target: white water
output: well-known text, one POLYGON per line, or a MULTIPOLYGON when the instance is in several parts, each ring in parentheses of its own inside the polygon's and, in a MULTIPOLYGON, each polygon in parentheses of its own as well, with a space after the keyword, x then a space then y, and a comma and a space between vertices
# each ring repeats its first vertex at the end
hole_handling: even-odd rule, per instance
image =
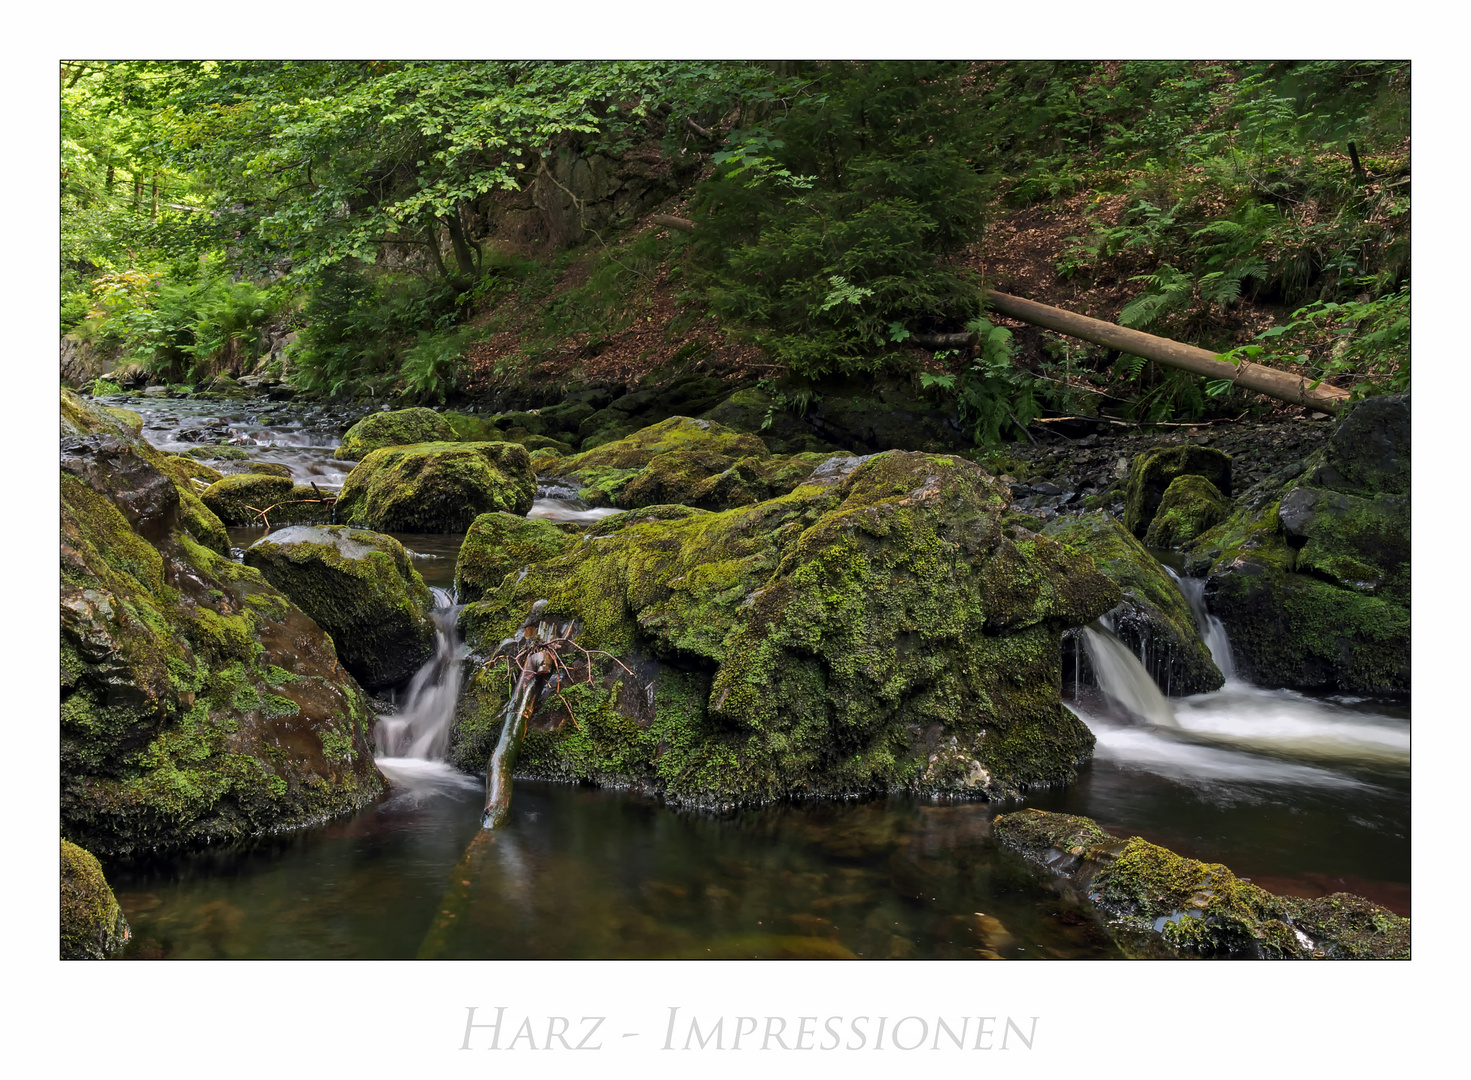
POLYGON ((1152 725, 1174 726, 1176 722, 1174 711, 1140 660, 1101 622, 1082 628, 1082 641, 1100 690, 1112 704, 1152 725))
POLYGON ((1221 620, 1207 611, 1204 599, 1205 578, 1183 578, 1170 568, 1164 568, 1184 596, 1195 620, 1199 634, 1210 652, 1212 659, 1228 682, 1235 678, 1234 660, 1226 632, 1221 620))
POLYGON ((479 785, 475 780, 455 770, 444 761, 462 680, 464 649, 455 626, 460 610, 446 589, 433 588, 436 606, 431 615, 436 628, 436 653, 414 676, 403 694, 403 702, 397 713, 380 717, 375 732, 378 749, 377 764, 386 777, 414 797, 479 785))

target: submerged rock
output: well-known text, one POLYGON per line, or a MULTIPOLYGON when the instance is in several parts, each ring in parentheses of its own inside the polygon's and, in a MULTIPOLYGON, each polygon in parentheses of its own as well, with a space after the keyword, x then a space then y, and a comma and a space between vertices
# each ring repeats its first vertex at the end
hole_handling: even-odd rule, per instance
POLYGON ((1189 544, 1191 573, 1210 575, 1205 597, 1227 629, 1241 674, 1260 685, 1336 689, 1354 692, 1408 691, 1410 686, 1410 594, 1409 397, 1368 398, 1345 415, 1328 443, 1296 468, 1269 479, 1243 495, 1236 513, 1189 544))
POLYGON ((1137 537, 1143 538, 1158 510, 1168 488, 1178 477, 1189 475, 1204 477, 1225 497, 1229 498, 1232 492, 1230 456, 1214 448, 1184 444, 1144 452, 1135 457, 1131 465, 1126 487, 1124 525, 1137 537))
POLYGON ((103 959, 120 949, 130 939, 130 929, 95 856, 63 838, 60 842, 61 875, 60 894, 60 959, 103 959))
MULTIPOLYGON (((1115 518, 1101 511, 1053 520, 1041 533, 1091 557, 1098 569, 1122 589, 1122 601, 1109 613, 1113 630, 1133 652, 1150 656, 1153 678, 1174 696, 1219 690, 1225 681, 1201 638, 1186 599, 1156 559, 1115 518)), ((1077 648, 1077 641, 1068 640, 1067 655, 1077 648)))
POLYGON ((343 665, 368 690, 386 689, 408 680, 435 652, 435 632, 429 616, 434 600, 401 543, 390 536, 346 526, 291 526, 265 536, 246 549, 244 559, 331 635, 343 665))
POLYGON ((361 419, 346 432, 334 455, 337 460, 359 461, 372 451, 389 446, 402 446, 421 443, 454 441, 459 438, 450 422, 432 409, 417 407, 403 410, 371 413, 361 419))
POLYGON ((344 523, 384 532, 465 532, 478 515, 499 510, 523 516, 533 504, 536 482, 527 450, 518 444, 505 442, 458 443, 430 442, 421 444, 387 447, 370 452, 350 473, 338 496, 337 517, 344 523))
MULTIPOLYGON (((330 638, 258 573, 206 547, 191 533, 176 480, 151 462, 157 452, 137 437, 97 434, 61 440, 61 693, 60 726, 62 832, 67 838, 104 854, 186 846, 304 826, 355 809, 382 790, 367 738, 374 719, 362 691, 338 661, 330 638)), ((63 393, 63 414, 89 413, 89 406, 63 393)), ((88 415, 101 427, 110 422, 97 409, 88 415)))
POLYGON ((451 753, 464 768, 482 768, 498 733, 509 693, 504 648, 551 650, 566 664, 544 687, 519 761, 525 775, 651 786, 675 801, 727 803, 806 795, 908 790, 996 796, 1070 780, 1091 754, 1093 736, 1059 701, 1059 645, 1062 634, 1115 606, 1120 592, 1091 562, 1044 537, 1005 535, 1000 519, 1010 497, 1005 487, 962 458, 895 452, 868 459, 832 458, 788 495, 717 514, 681 506, 653 506, 606 518, 563 554, 538 562, 464 610, 460 625, 482 661, 462 700, 451 753), (575 624, 572 641, 541 642, 531 627, 575 624))
POLYGON ((994 818, 993 833, 999 843, 1067 878, 1072 886, 1110 916, 1104 925, 1127 955, 1138 957, 1210 955, 1264 958, 1409 959, 1411 922, 1363 898, 1343 893, 1312 899, 1277 896, 1235 876, 1226 866, 1187 859, 1135 836, 1123 841, 1108 834, 1089 818, 1028 809, 994 818))
POLYGON ((1232 507, 1230 502, 1211 481, 1200 475, 1186 474, 1171 481, 1145 534, 1144 542, 1148 547, 1177 548, 1192 540, 1230 515, 1232 507))
POLYGON ((469 603, 498 588, 506 574, 527 568, 532 564, 554 557, 578 542, 577 529, 569 525, 497 512, 477 517, 466 534, 456 561, 454 584, 459 603, 469 603))

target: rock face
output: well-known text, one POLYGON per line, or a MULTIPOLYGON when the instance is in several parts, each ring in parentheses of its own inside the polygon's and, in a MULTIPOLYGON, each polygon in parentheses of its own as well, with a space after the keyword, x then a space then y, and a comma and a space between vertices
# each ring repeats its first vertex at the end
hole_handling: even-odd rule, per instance
POLYGON ((468 603, 479 599, 498 588, 506 574, 552 558, 578 542, 578 529, 567 524, 528 518, 497 512, 476 517, 462 544, 455 567, 455 588, 458 602, 468 603))
POLYGON ((1230 456, 1214 448, 1185 444, 1149 451, 1138 455, 1131 464, 1126 490, 1124 525, 1137 537, 1143 538, 1172 482, 1182 475, 1204 476, 1227 499, 1232 493, 1230 456))
POLYGON ((791 494, 716 514, 677 506, 651 507, 605 519, 567 552, 531 567, 463 611, 461 626, 480 661, 461 704, 452 753, 464 767, 482 768, 499 731, 508 691, 502 643, 523 628, 511 651, 529 646, 542 628, 572 623, 575 643, 555 646, 569 670, 544 689, 517 767, 530 775, 647 786, 678 802, 724 804, 792 796, 910 790, 1001 797, 1031 786, 1065 783, 1091 754, 1093 736, 1059 701, 1059 642, 1064 631, 1093 619, 1118 603, 1119 590, 1086 559, 1031 533, 1007 535, 999 521, 1009 499, 1005 487, 962 458, 895 452, 868 459, 832 458, 791 494))
MULTIPOLYGON (((61 814, 63 835, 95 852, 113 853, 186 846, 303 826, 358 808, 382 789, 367 737, 374 719, 362 691, 338 662, 330 638, 256 571, 233 562, 198 542, 181 507, 180 481, 151 463, 157 452, 140 440, 101 433, 61 439, 61 814)), ((63 392, 63 414, 105 430, 111 418, 63 392)))
POLYGON ((465 532, 478 515, 499 510, 524 516, 533 502, 536 484, 527 450, 518 444, 505 442, 461 443, 433 442, 389 447, 371 451, 351 472, 338 495, 337 520, 381 532, 465 532))
POLYGON ((1230 501, 1205 477, 1187 473, 1171 481, 1145 534, 1144 541, 1147 546, 1159 548, 1178 548, 1228 517, 1232 509, 1230 501))
POLYGON ((60 935, 60 959, 103 959, 123 946, 130 937, 130 929, 98 862, 92 854, 61 838, 60 935))
POLYGON ((1234 515, 1190 544, 1190 572, 1210 575, 1205 598, 1227 629, 1240 671, 1258 685, 1336 689, 1353 692, 1408 691, 1410 686, 1410 538, 1409 397, 1374 397, 1352 408, 1323 449, 1244 494, 1234 515))
POLYGON ((264 536, 245 551, 244 563, 254 568, 331 635, 343 665, 367 689, 378 691, 407 681, 435 652, 435 632, 428 616, 434 600, 401 543, 389 536, 345 526, 292 526, 264 536))
MULTIPOLYGON (((1099 570, 1121 587, 1122 601, 1109 613, 1112 629, 1131 650, 1149 656, 1154 679, 1172 694, 1191 694, 1219 690, 1225 681, 1201 638, 1185 597, 1152 555, 1110 514, 1095 512, 1055 519, 1042 530, 1043 534, 1092 559, 1099 570)), ((1077 642, 1069 640, 1065 647, 1065 663, 1069 663, 1077 642)))
POLYGON ((1230 956, 1282 959, 1409 959, 1411 921, 1357 896, 1341 893, 1311 900, 1277 896, 1235 876, 1227 867, 1184 858, 1137 837, 1123 840, 1108 835, 1092 819, 1028 809, 994 818, 993 833, 999 843, 1069 879, 1073 887, 1110 916, 1104 927, 1131 957, 1230 956))
POLYGON ((374 450, 389 446, 401 446, 420 443, 454 441, 459 438, 453 426, 440 414, 431 409, 419 407, 409 409, 367 414, 345 433, 341 444, 333 454, 337 460, 358 461, 374 450))
POLYGON ((709 420, 675 417, 569 458, 551 459, 538 456, 538 470, 544 479, 576 489, 578 498, 590 505, 633 509, 655 505, 676 504, 711 510, 723 510, 768 499, 791 491, 830 455, 808 453, 785 456, 772 455, 758 436, 732 431, 709 420))

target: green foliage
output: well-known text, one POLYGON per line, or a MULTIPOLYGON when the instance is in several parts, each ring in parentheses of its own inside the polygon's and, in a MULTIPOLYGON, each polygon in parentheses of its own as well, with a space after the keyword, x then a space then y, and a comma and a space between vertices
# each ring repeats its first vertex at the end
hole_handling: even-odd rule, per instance
MULTIPOLYGON (((1019 432, 1042 411, 1036 397, 1035 380, 1013 363, 1014 349, 1011 331, 978 317, 966 324, 966 329, 978 333, 980 339, 976 358, 958 374, 920 374, 921 385, 926 388, 936 388, 955 394, 962 423, 969 425, 973 441, 980 447, 1000 442, 1004 430, 1019 432)), ((948 355, 936 354, 936 359, 946 359, 948 355)))
POLYGON ((1308 367, 1316 379, 1347 374, 1361 381, 1361 392, 1399 392, 1411 389, 1410 287, 1408 283, 1396 292, 1375 299, 1333 303, 1318 302, 1296 310, 1287 324, 1274 326, 1259 334, 1255 340, 1274 342, 1272 356, 1280 361, 1282 345, 1296 344, 1305 351, 1285 358, 1308 367))

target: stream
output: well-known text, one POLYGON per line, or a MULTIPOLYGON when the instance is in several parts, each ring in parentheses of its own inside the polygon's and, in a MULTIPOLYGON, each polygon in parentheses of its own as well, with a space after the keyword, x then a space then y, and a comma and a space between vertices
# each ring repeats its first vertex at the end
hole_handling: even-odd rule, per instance
MULTIPOLYGON (((896 797, 785 804, 721 815, 681 811, 630 792, 518 780, 509 825, 493 834, 479 828, 486 780, 451 769, 441 760, 461 676, 452 587, 460 535, 397 534, 436 595, 440 650, 379 718, 379 767, 392 784, 389 795, 350 818, 243 848, 107 863, 107 874, 134 933, 124 955, 137 958, 356 957, 638 958, 643 957, 1081 958, 1119 955, 1090 914, 1064 901, 1044 877, 990 839, 990 819, 1019 805, 896 797)), ((1266 889, 1306 897, 1347 890, 1410 915, 1410 723, 1408 702, 1258 689, 1230 674, 1225 631, 1204 612, 1197 581, 1179 582, 1228 683, 1219 692, 1183 697, 1162 695, 1136 658, 1100 622, 1084 632, 1096 686, 1064 673, 1063 700, 1098 737, 1094 761, 1068 789, 1035 792, 1020 805, 1087 815, 1117 834, 1137 834, 1192 858, 1222 862, 1266 889)), ((331 457, 346 415, 279 402, 244 405, 120 397, 105 401, 144 413, 146 439, 174 453, 219 438, 327 488, 339 487, 348 469, 331 457)), ((576 521, 595 518, 566 492, 545 491, 531 514, 576 521)), ((261 529, 230 529, 231 545, 242 549, 263 534, 261 529)))

